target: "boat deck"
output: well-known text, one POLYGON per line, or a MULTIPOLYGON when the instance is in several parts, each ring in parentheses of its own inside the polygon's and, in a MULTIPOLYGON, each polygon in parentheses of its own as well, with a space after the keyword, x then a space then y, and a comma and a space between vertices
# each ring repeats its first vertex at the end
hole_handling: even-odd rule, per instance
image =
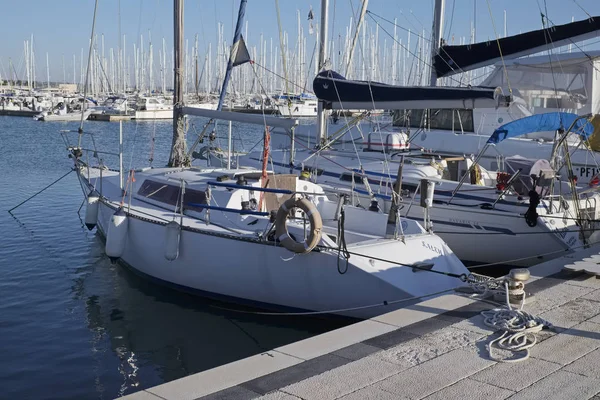
POLYGON ((480 311, 491 309, 493 305, 455 294, 430 299, 415 305, 251 357, 126 396, 128 400, 143 399, 293 399, 445 399, 450 398, 473 399, 597 399, 600 392, 600 280, 580 270, 597 268, 600 247, 595 247, 530 268, 532 279, 526 284, 526 291, 535 295, 535 301, 526 305, 525 310, 550 321, 555 328, 537 333, 538 343, 532 348, 530 359, 519 363, 500 363, 490 359, 486 346, 498 333, 484 325, 480 311))

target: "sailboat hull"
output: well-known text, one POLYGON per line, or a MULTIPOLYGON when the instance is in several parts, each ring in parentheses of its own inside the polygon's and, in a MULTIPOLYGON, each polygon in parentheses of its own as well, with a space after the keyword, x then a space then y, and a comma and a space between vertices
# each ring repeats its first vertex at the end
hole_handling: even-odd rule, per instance
MULTIPOLYGON (((575 216, 571 211, 559 211, 547 214, 549 204, 544 200, 538 207, 539 220, 533 228, 527 224, 524 215, 529 205, 525 201, 517 202, 516 197, 510 202, 500 201, 493 210, 487 208, 499 197, 495 190, 473 185, 465 185, 452 201, 452 191, 458 183, 446 183, 436 186, 433 207, 428 210, 434 230, 450 247, 461 260, 472 265, 489 264, 506 264, 518 266, 531 266, 550 259, 556 258, 583 246, 575 216)), ((324 157, 334 157, 335 164, 324 161, 318 165, 322 172, 316 181, 329 191, 347 193, 363 205, 368 205, 371 200, 362 182, 357 181, 354 185, 340 178, 348 175, 348 169, 354 165, 353 158, 338 157, 328 154, 324 157)), ((404 170, 404 185, 411 185, 410 196, 404 198, 401 215, 420 222, 424 221, 424 214, 419 195, 415 190, 421 178, 417 174, 422 167, 414 167, 409 163, 404 170)), ((388 180, 393 182, 395 174, 381 174, 381 163, 364 163, 365 173, 371 177, 370 182, 372 191, 378 195, 379 204, 386 213, 391 205, 388 180)), ((596 207, 595 199, 589 206, 582 199, 580 207, 589 208, 592 215, 591 219, 595 221, 596 207)), ((241 159, 244 165, 252 166, 260 160, 252 154, 241 159)), ((272 166, 279 173, 289 172, 289 165, 273 162, 272 166)), ((575 210, 573 204, 569 203, 569 210, 575 210)), ((296 172, 300 172, 301 167, 297 166, 296 172)), ((391 166, 392 171, 398 167, 391 166)), ((424 171, 430 170, 425 166, 424 171)))
MULTIPOLYGON (((348 250, 352 252, 347 264, 337 249, 316 251, 303 255, 296 255, 285 249, 263 240, 242 240, 216 234, 208 234, 197 229, 185 229, 181 230, 179 257, 172 262, 165 258, 165 223, 130 213, 125 247, 119 260, 137 271, 167 285, 212 298, 272 309, 308 310, 357 318, 367 318, 405 306, 410 303, 399 301, 432 294, 444 290, 451 290, 463 284, 458 278, 414 269, 406 265, 425 262, 433 265, 432 270, 461 274, 467 272, 464 266, 441 239, 435 235, 425 234, 405 236, 405 240, 374 239, 358 245, 348 245, 348 250), (381 260, 394 260, 390 264, 381 260)), ((106 235, 111 218, 117 209, 116 205, 102 202, 99 208, 97 228, 101 234, 106 235)))

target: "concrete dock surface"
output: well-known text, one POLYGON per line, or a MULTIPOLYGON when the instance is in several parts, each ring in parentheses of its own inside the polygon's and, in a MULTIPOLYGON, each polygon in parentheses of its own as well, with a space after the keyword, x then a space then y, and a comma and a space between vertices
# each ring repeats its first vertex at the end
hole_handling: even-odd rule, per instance
MULTIPOLYGON (((380 399, 600 399, 600 279, 581 271, 581 265, 587 263, 592 270, 600 261, 596 247, 529 268, 533 276, 524 289, 536 299, 524 309, 554 324, 553 329, 540 332, 527 360, 516 363, 496 362, 490 358, 487 345, 500 334, 484 324, 480 312, 494 308, 493 304, 476 300, 462 294, 450 294, 426 300, 415 305, 235 362, 138 392, 125 397, 129 400, 186 399, 262 399, 266 400, 331 399, 357 400, 380 399)), ((499 351, 508 358, 508 352, 499 351)))

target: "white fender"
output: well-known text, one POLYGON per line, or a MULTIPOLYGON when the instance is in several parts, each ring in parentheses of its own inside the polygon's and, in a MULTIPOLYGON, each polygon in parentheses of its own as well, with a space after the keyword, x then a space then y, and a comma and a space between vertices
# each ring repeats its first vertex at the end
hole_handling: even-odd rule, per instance
POLYGON ((105 251, 107 255, 113 263, 117 261, 117 259, 121 257, 124 251, 128 228, 128 217, 121 207, 111 216, 106 236, 106 242, 105 251))
POLYGON ((600 231, 597 230, 593 232, 588 239, 588 241, 591 245, 600 241, 600 231))
POLYGON ((99 201, 99 197, 92 191, 88 196, 87 201, 85 219, 85 224, 88 229, 91 230, 96 226, 98 218, 99 201))
POLYGON ((175 221, 172 221, 165 225, 165 258, 170 261, 173 261, 177 259, 179 254, 179 246, 180 242, 181 228, 179 223, 175 221))

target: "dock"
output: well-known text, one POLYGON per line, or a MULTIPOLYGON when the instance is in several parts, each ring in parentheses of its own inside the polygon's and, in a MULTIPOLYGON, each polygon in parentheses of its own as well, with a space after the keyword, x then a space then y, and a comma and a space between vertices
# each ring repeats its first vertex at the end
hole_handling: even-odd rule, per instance
POLYGON ((0 116, 11 116, 28 117, 32 117, 36 115, 40 114, 40 111, 25 110, 16 110, 0 109, 0 116))
POLYGON ((111 122, 126 121, 130 121, 134 119, 135 115, 123 115, 101 114, 90 114, 90 115, 87 120, 96 121, 104 121, 111 122))
POLYGON ((529 359, 516 363, 494 361, 490 356, 487 345, 500 334, 484 324, 481 311, 493 309, 494 305, 463 295, 454 293, 432 298, 414 305, 311 338, 126 396, 127 400, 190 399, 262 399, 266 400, 387 399, 600 399, 600 279, 586 271, 598 272, 600 260, 599 247, 594 247, 531 267, 532 276, 525 286, 525 291, 536 298, 523 309, 554 324, 554 328, 536 333, 537 342, 531 349, 529 359))

